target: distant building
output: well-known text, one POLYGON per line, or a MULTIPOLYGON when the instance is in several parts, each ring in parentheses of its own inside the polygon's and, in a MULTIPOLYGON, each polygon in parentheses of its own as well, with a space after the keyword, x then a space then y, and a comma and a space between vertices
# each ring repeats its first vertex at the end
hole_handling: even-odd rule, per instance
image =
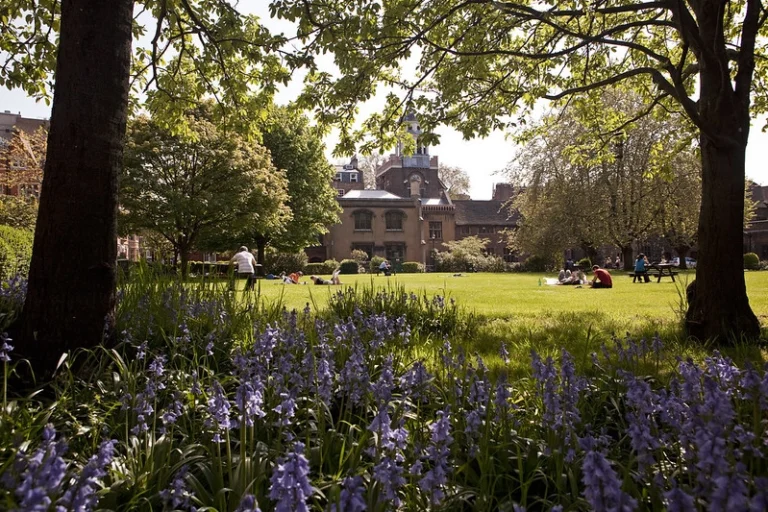
POLYGON ((370 256, 381 256, 394 263, 413 261, 430 265, 432 250, 443 250, 446 242, 474 235, 491 239, 487 252, 503 257, 508 261, 515 261, 514 255, 506 248, 503 231, 516 227, 517 215, 510 215, 504 205, 514 194, 514 188, 505 184, 496 185, 492 201, 451 200, 438 176, 438 157, 430 155, 428 146, 420 144, 419 137, 422 131, 414 114, 405 116, 406 129, 417 141, 414 155, 406 155, 402 144, 376 169, 376 189, 366 190, 362 171, 358 169, 357 158, 353 157, 349 164, 338 167, 332 186, 337 190, 339 204, 343 210, 339 223, 330 227, 329 233, 322 237, 319 245, 306 250, 311 263, 330 259, 342 260, 350 257, 352 250, 362 250, 370 256))
POLYGON ((745 229, 743 242, 744 246, 744 253, 753 252, 757 254, 761 261, 768 260, 768 186, 762 186, 754 184, 751 188, 751 192, 752 200, 756 202, 755 216, 745 229))

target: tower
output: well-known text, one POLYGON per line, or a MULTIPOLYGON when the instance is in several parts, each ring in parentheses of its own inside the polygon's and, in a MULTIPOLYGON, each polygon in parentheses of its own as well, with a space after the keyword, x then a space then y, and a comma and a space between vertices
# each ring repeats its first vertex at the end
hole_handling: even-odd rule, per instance
POLYGON ((415 115, 412 111, 409 111, 402 120, 406 127, 406 131, 413 137, 416 144, 414 154, 409 156, 404 154, 404 144, 399 142, 396 149, 396 155, 403 159, 403 167, 429 168, 430 164, 430 159, 428 146, 423 145, 419 142, 419 138, 423 132, 415 115))

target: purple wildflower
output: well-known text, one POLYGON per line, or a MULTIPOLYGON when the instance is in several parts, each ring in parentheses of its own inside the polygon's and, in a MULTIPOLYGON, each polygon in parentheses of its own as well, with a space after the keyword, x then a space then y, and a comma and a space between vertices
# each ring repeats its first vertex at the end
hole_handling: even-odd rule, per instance
POLYGON ((368 508, 364 498, 365 490, 363 483, 363 479, 359 476, 353 476, 347 477, 343 480, 339 503, 333 504, 329 507, 329 512, 363 512, 368 508))
POLYGON ((430 425, 430 444, 427 450, 427 457, 432 465, 419 482, 420 489, 429 495, 433 505, 438 505, 445 497, 445 488, 451 468, 449 463, 450 447, 453 441, 451 434, 450 416, 442 411, 437 411, 438 418, 430 425))
POLYGON ((30 455, 20 450, 11 471, 15 476, 4 477, 4 483, 9 487, 17 486, 14 492, 17 497, 22 511, 47 511, 52 502, 50 496, 59 493, 67 472, 67 464, 63 458, 68 448, 64 441, 56 441, 56 431, 50 423, 43 429, 43 444, 30 455))
POLYGON ((142 360, 146 357, 146 353, 148 349, 148 341, 145 340, 145 341, 141 343, 137 349, 137 354, 136 356, 137 360, 142 360))
POLYGON ((211 417, 205 421, 208 428, 214 427, 217 429, 213 439, 216 443, 221 441, 220 433, 230 429, 232 425, 230 418, 230 404, 222 387, 218 381, 214 381, 212 386, 209 390, 208 411, 211 417))
POLYGON ((235 512, 261 512, 255 497, 251 494, 245 494, 242 498, 235 512))
POLYGON ((399 384, 403 390, 403 394, 415 401, 419 401, 426 398, 426 393, 429 382, 432 378, 421 361, 416 361, 413 366, 400 377, 399 384))
POLYGON ((59 500, 58 505, 65 507, 68 510, 72 510, 80 512, 86 512, 92 510, 97 503, 98 499, 96 493, 99 482, 107 475, 106 468, 113 459, 116 440, 109 440, 101 443, 98 452, 91 457, 86 465, 81 472, 76 483, 66 491, 63 497, 59 500))
POLYGON ((256 380, 253 382, 242 382, 238 387, 235 394, 235 404, 239 412, 238 418, 240 427, 248 427, 253 426, 255 416, 262 418, 267 414, 262 410, 263 402, 262 383, 256 380))
POLYGON ((621 483, 617 474, 599 448, 596 440, 590 435, 580 440, 581 447, 586 451, 582 466, 584 489, 585 498, 595 512, 605 512, 610 511, 627 512, 637 509, 637 502, 621 490, 621 483))
POLYGON ((509 362, 509 353, 508 351, 505 343, 502 343, 500 347, 500 356, 505 365, 510 363, 509 362))
POLYGON ((5 333, 0 334, 0 361, 7 363, 11 361, 9 354, 15 347, 11 345, 7 342, 12 341, 8 336, 8 334, 4 332, 5 333))
POLYGON ((183 465, 176 474, 169 488, 160 492, 160 496, 166 506, 171 506, 173 510, 182 509, 195 511, 195 508, 191 506, 191 499, 192 495, 188 489, 186 479, 188 471, 188 465, 183 465))
POLYGON ((276 502, 275 512, 308 512, 307 501, 312 494, 313 490, 310 484, 309 477, 310 470, 308 460, 303 456, 304 444, 300 442, 296 442, 292 450, 279 459, 270 480, 270 499, 276 502))

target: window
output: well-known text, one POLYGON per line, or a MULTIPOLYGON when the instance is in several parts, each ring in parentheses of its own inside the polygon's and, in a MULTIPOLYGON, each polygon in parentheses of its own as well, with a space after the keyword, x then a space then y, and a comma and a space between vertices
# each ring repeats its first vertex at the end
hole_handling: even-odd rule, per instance
POLYGON ((516 257, 513 250, 506 246, 503 250, 503 257, 504 261, 509 263, 514 262, 516 261, 516 257))
POLYGON ((386 226, 386 230, 391 231, 403 231, 403 214, 400 212, 392 212, 387 212, 385 216, 386 226))
POLYGON ((356 244, 352 244, 351 249, 352 251, 357 250, 358 250, 365 252, 368 256, 369 261, 372 256, 373 252, 373 244, 364 244, 354 243, 356 244))
POLYGON ((493 247, 488 247, 483 250, 486 256, 494 256, 495 254, 495 248, 493 247))
POLYGON ((429 221, 429 235, 430 239, 442 240, 443 236, 442 235, 442 222, 438 221, 429 221))
POLYGON ((358 181, 358 174, 357 172, 353 172, 349 174, 350 178, 350 182, 352 182, 354 183, 358 181))
POLYGON ((405 244, 387 244, 385 247, 385 258, 391 262, 402 262, 404 258, 405 250, 405 244))
POLYGON ((372 213, 367 211, 359 211, 354 213, 355 226, 355 230, 366 231, 372 231, 372 213))
POLYGON ((334 180, 337 181, 342 181, 342 176, 340 172, 336 172, 334 180))
POLYGON ((471 231, 469 226, 459 226, 459 234, 462 235, 470 235, 471 231))
POLYGON ((494 233, 494 229, 493 226, 480 226, 479 229, 479 233, 481 234, 485 234, 494 233))
POLYGON ((343 189, 337 189, 337 197, 341 197, 345 195, 345 190, 343 189))

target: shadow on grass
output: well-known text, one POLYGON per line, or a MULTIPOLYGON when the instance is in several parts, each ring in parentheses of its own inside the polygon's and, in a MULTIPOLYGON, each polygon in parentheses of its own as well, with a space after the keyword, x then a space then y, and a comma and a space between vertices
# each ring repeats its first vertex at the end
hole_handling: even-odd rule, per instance
POLYGON ((513 379, 530 377, 531 371, 531 352, 535 350, 542 358, 551 357, 558 358, 563 348, 573 356, 579 370, 588 375, 596 370, 592 363, 591 353, 616 355, 616 340, 626 345, 627 336, 639 344, 644 339, 649 345, 656 334, 662 340, 663 348, 658 358, 650 357, 631 370, 666 380, 675 372, 679 358, 701 361, 718 350, 741 367, 747 362, 760 367, 768 360, 768 345, 743 342, 729 346, 701 343, 686 337, 678 320, 665 321, 644 318, 618 318, 602 312, 558 312, 544 311, 538 316, 526 318, 482 317, 476 336, 471 340, 465 340, 464 348, 469 353, 478 353, 493 373, 505 372, 513 379), (500 354, 503 343, 509 354, 509 361, 505 364, 500 354))

